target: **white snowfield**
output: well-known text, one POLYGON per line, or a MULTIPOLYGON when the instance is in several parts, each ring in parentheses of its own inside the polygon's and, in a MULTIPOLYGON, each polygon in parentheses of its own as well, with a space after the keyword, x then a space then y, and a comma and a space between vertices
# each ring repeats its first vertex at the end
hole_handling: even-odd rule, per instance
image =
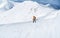
POLYGON ((7 0, 1 0, 2 4, 0 4, 0 8, 1 8, 7 4, 7 0))
POLYGON ((12 23, 21 22, 32 21, 32 17, 34 14, 37 18, 38 20, 38 17, 41 17, 46 15, 47 14, 52 12, 53 11, 55 10, 51 8, 51 9, 45 6, 45 8, 43 5, 39 5, 38 3, 30 1, 26 1, 22 3, 17 3, 13 4, 16 5, 11 9, 7 11, 1 12, 0 13, 0 24, 6 24, 10 23, 8 24, 12 23))
POLYGON ((48 5, 44 5, 40 4, 40 6, 38 3, 30 1, 26 1, 21 3, 17 3, 13 4, 16 6, 14 7, 13 8, 9 10, 4 12, 0 12, 0 38, 60 38, 60 10, 56 10, 47 6, 48 5), (33 23, 32 20, 32 16, 35 15, 36 16, 38 20, 37 19, 36 23, 33 23))

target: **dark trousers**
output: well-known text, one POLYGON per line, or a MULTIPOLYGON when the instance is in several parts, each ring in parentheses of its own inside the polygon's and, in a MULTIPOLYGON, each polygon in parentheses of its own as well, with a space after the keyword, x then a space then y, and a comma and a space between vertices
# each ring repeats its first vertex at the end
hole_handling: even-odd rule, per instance
POLYGON ((33 23, 36 23, 36 19, 35 20, 34 18, 33 23))

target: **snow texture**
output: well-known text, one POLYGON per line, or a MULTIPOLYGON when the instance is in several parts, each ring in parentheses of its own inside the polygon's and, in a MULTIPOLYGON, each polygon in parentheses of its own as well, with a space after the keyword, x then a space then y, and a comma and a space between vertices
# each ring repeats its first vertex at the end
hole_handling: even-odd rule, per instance
POLYGON ((55 9, 60 9, 60 0, 9 0, 11 1, 18 2, 29 1, 36 1, 37 3, 46 5, 47 4, 51 4, 49 5, 55 9))
POLYGON ((37 17, 38 18, 46 15, 46 14, 51 12, 55 10, 53 8, 49 8, 41 4, 40 6, 38 3, 31 1, 27 2, 29 1, 26 1, 22 3, 16 3, 13 8, 5 12, 2 12, 0 15, 0 24, 5 24, 12 23, 16 22, 14 23, 19 22, 23 22, 33 20, 31 19, 33 15, 37 17), (48 10, 47 11, 47 9, 48 9, 48 10), (28 10, 28 11, 27 12, 27 10, 28 10))
POLYGON ((50 7, 49 6, 48 8, 49 4, 45 5, 39 4, 37 2, 29 1, 25 1, 21 3, 18 3, 14 2, 14 7, 11 9, 7 11, 1 11, 0 14, 0 38, 60 38, 60 10, 56 10, 50 7), (33 23, 32 21, 32 17, 34 14, 37 18, 37 19, 36 23, 33 23))

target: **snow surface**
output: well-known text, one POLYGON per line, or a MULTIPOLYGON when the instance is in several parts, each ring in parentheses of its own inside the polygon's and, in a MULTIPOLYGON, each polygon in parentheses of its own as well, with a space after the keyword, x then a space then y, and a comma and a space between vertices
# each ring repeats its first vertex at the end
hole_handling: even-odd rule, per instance
POLYGON ((55 10, 51 8, 49 8, 41 4, 40 6, 38 3, 30 1, 26 1, 22 3, 14 3, 14 7, 11 9, 5 12, 3 12, 1 13, 0 11, 0 24, 6 24, 11 23, 22 22, 31 21, 32 20, 32 16, 35 15, 37 18, 37 20, 39 16, 40 17, 47 15, 46 14, 51 12, 55 10), (47 9, 48 9, 48 10, 47 11, 47 9))
POLYGON ((2 1, 0 5, 0 12, 9 10, 13 8, 14 6, 10 1, 4 0, 0 0, 2 1))
POLYGON ((49 4, 51 4, 49 5, 55 9, 60 9, 60 0, 33 0, 31 1, 35 1, 39 3, 40 4, 45 4, 43 5, 49 4))
POLYGON ((38 3, 30 1, 25 1, 22 3, 14 3, 15 6, 11 9, 7 11, 1 12, 0 13, 0 38, 60 38, 60 10, 56 10, 52 8, 48 7, 47 6, 47 5, 38 4, 38 3), (37 22, 36 23, 32 23, 32 17, 34 14, 37 18, 37 22))

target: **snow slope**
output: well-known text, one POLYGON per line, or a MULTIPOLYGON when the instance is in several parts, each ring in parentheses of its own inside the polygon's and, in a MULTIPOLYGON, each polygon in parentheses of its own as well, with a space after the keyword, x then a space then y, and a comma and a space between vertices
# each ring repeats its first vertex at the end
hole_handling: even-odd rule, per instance
POLYGON ((22 3, 14 3, 14 7, 11 9, 7 11, 1 13, 0 11, 0 24, 4 24, 13 23, 20 22, 31 21, 32 19, 33 14, 34 15, 38 18, 37 19, 40 17, 44 16, 49 13, 55 10, 52 8, 47 7, 41 4, 40 5, 36 2, 30 1, 26 1, 22 3))
POLYGON ((60 10, 55 10, 51 8, 40 4, 40 5, 35 2, 27 1, 29 2, 26 1, 22 3, 16 3, 15 7, 12 9, 8 11, 0 13, 0 19, 1 17, 0 22, 0 38, 60 38, 60 10), (32 15, 36 15, 38 20, 37 21, 36 23, 32 23, 32 20, 31 19, 32 15), (37 9, 37 7, 38 7, 38 8, 37 9), (35 10, 37 11, 34 11, 35 10))
POLYGON ((9 10, 13 8, 15 6, 9 1, 5 0, 1 0, 2 2, 0 4, 0 12, 9 10))
POLYGON ((32 21, 28 22, 22 22, 18 23, 8 24, 0 25, 0 38, 60 38, 59 34, 60 36, 60 15, 59 14, 53 19, 47 19, 49 20, 44 19, 45 17, 43 19, 43 17, 39 19, 38 19, 36 23, 32 23, 32 21))
POLYGON ((47 4, 51 4, 49 5, 55 9, 60 9, 60 0, 33 0, 31 1, 35 1, 39 3, 40 4, 45 4, 43 5, 47 4))

